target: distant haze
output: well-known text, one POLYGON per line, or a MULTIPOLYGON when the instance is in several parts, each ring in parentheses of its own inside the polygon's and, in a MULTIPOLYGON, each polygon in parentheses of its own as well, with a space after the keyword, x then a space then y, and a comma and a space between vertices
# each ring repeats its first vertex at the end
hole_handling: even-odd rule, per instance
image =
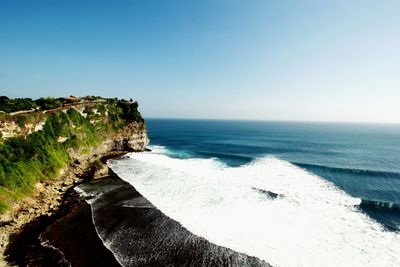
POLYGON ((400 123, 400 1, 352 1, 348 0, 328 1, 249 1, 235 0, 161 1, 133 0, 96 1, 58 0, 3 0, 0 4, 0 94, 12 97, 27 97, 79 95, 97 95, 138 99, 144 117, 205 118, 280 120, 384 122, 400 123))

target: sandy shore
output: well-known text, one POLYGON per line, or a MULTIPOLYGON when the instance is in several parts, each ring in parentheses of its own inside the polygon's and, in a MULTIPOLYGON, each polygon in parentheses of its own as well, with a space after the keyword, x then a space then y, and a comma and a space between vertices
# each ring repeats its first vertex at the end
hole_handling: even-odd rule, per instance
POLYGON ((108 152, 102 155, 96 155, 88 157, 80 162, 76 162, 72 164, 66 169, 62 171, 57 179, 47 181, 36 184, 34 191, 30 196, 23 199, 14 204, 8 212, 0 216, 0 266, 8 266, 11 264, 7 262, 11 250, 7 249, 10 240, 17 240, 16 236, 23 232, 29 232, 30 227, 52 221, 60 211, 69 208, 70 194, 71 188, 87 180, 92 179, 95 171, 91 164, 95 160, 101 158, 103 162, 109 158, 117 157, 127 152, 116 151, 114 152, 108 152))
POLYGON ((165 215, 137 191, 133 186, 115 175, 103 179, 93 180, 78 186, 85 192, 85 196, 90 202, 94 224, 100 237, 122 265, 127 267, 146 266, 238 266, 266 267, 271 266, 263 260, 214 244, 203 238, 196 235, 189 231, 178 222, 165 215))
POLYGON ((75 266, 79 267, 90 266, 120 266, 115 259, 113 254, 103 245, 96 232, 92 220, 92 216, 90 206, 77 194, 73 188, 69 188, 63 196, 60 207, 50 216, 41 216, 28 223, 17 233, 12 236, 5 252, 6 258, 10 265, 27 266, 41 266, 45 267, 62 266, 75 266))
POLYGON ((89 206, 71 185, 64 191, 56 209, 48 215, 39 216, 21 226, 16 233, 12 234, 4 255, 9 265, 50 267, 57 266, 125 266, 255 266, 271 266, 263 260, 219 246, 193 234, 177 222, 166 216, 129 184, 118 177, 109 169, 109 175, 100 179, 92 179, 94 172, 89 168, 85 175, 79 177, 77 184, 87 193, 86 198, 92 200, 89 206))

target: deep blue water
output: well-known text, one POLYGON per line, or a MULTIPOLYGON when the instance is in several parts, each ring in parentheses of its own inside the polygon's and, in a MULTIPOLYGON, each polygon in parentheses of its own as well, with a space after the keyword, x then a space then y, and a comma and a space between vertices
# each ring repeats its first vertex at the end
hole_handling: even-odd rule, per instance
POLYGON ((271 155, 295 164, 332 182, 349 194, 363 200, 359 208, 371 217, 383 224, 388 230, 400 230, 400 125, 387 125, 357 124, 281 122, 247 121, 196 120, 150 119, 146 121, 152 145, 162 145, 174 152, 172 156, 187 158, 216 158, 230 166, 240 166, 260 157, 271 155))

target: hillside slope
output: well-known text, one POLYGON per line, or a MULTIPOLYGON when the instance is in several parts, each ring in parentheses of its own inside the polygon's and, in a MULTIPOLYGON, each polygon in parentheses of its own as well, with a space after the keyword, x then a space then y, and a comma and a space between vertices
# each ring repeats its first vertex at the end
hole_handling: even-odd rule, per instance
POLYGON ((129 102, 114 99, 102 102, 90 102, 72 106, 61 107, 55 110, 35 112, 13 116, 2 114, 0 128, 0 213, 5 213, 13 203, 30 194, 34 188, 36 183, 50 179, 56 179, 71 163, 80 161, 84 158, 114 150, 142 151, 148 143, 148 139, 144 121, 139 112, 137 102, 129 102))

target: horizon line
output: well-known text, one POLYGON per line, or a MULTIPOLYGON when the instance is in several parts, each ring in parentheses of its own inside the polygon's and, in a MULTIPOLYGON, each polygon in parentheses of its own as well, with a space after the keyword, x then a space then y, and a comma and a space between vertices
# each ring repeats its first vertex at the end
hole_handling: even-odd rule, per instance
POLYGON ((147 119, 170 120, 197 120, 226 121, 242 121, 265 122, 273 122, 296 123, 316 123, 339 124, 374 124, 389 125, 393 125, 400 126, 400 122, 382 122, 370 121, 372 122, 364 121, 334 121, 312 120, 289 120, 281 119, 283 120, 275 119, 254 119, 232 118, 204 118, 198 117, 200 118, 182 117, 162 117, 148 116, 150 117, 145 117, 145 121, 147 119))

